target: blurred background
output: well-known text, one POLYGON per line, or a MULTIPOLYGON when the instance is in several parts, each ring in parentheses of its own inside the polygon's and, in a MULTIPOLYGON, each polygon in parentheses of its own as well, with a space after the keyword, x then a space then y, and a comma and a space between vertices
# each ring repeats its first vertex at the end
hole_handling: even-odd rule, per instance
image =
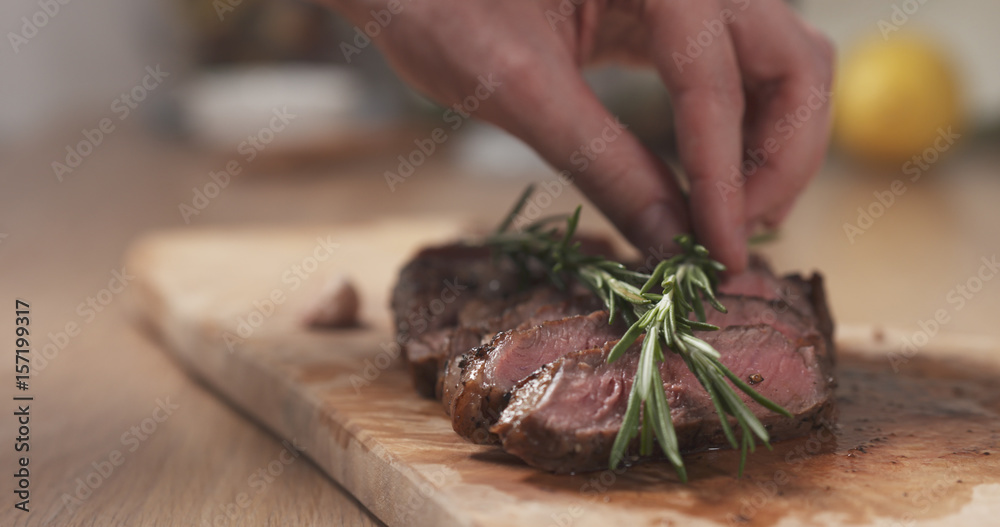
MULTIPOLYGON (((294 0, 57 0, 0 3, 0 182, 0 288, 6 297, 32 298, 43 332, 80 319, 79 303, 106 285, 130 243, 151 230, 332 224, 388 216, 448 216, 472 226, 495 222, 527 182, 550 180, 555 174, 521 143, 485 123, 467 122, 412 176, 392 187, 385 178, 429 131, 442 124, 443 110, 402 85, 360 30, 325 8, 294 0)), ((840 325, 918 331, 943 308, 950 316, 942 331, 1000 338, 1000 284, 987 269, 1000 249, 1000 35, 1000 2, 991 0, 803 0, 794 3, 804 18, 834 39, 838 49, 834 139, 827 161, 790 216, 776 240, 760 247, 781 271, 820 269, 827 277, 834 314, 840 325)), ((55 448, 68 425, 82 431, 95 412, 126 423, 141 412, 120 401, 159 391, 199 405, 190 418, 238 428, 243 446, 211 443, 211 432, 188 432, 184 439, 237 464, 260 465, 258 450, 270 448, 273 439, 201 393, 126 322, 127 313, 116 303, 95 318, 38 382, 55 398, 71 385, 79 396, 62 403, 64 421, 47 421, 40 432, 55 448)), ((674 137, 669 96, 653 73, 606 68, 587 73, 598 95, 652 148, 671 159, 674 137)), ((79 450, 46 476, 55 489, 108 448, 96 440, 96 448, 79 450)), ((566 211, 584 198, 570 190, 559 197, 556 205, 566 211)), ((343 496, 315 491, 296 500, 343 501, 343 496)), ((584 214, 592 227, 608 227, 592 206, 584 214)), ((316 470, 296 466, 305 482, 324 479, 316 470)), ((144 456, 172 455, 166 443, 144 456)))

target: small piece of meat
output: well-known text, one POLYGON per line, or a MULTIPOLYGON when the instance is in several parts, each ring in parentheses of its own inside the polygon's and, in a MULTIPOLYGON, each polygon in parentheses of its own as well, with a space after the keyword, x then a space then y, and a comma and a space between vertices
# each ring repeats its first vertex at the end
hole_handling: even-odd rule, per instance
POLYGON ((456 366, 461 369, 461 380, 450 402, 452 424, 457 433, 477 443, 496 443, 497 437, 489 433, 489 428, 497 419, 510 397, 510 392, 517 383, 542 366, 570 352, 600 346, 609 341, 619 339, 625 329, 620 324, 609 324, 608 311, 596 311, 586 316, 575 316, 547 322, 527 329, 507 331, 496 336, 490 344, 476 348, 460 358, 456 366))
POLYGON ((360 303, 360 299, 356 289, 350 279, 343 274, 327 280, 312 303, 303 315, 303 321, 310 328, 345 328, 358 326, 358 314, 360 303))
MULTIPOLYGON (((611 448, 622 422, 638 360, 638 343, 613 364, 606 361, 612 342, 600 348, 571 353, 549 364, 518 385, 508 405, 491 431, 499 436, 504 449, 533 466, 555 472, 578 472, 606 468, 611 448)), ((762 378, 754 387, 758 392, 792 412, 796 418, 789 419, 770 412, 739 391, 741 398, 768 429, 773 441, 805 434, 833 408, 832 374, 816 354, 815 344, 795 345, 769 325, 731 327, 702 336, 721 353, 723 363, 743 379, 758 375, 762 378)), ((687 452, 728 446, 709 396, 676 353, 668 353, 660 368, 681 450, 687 452)))

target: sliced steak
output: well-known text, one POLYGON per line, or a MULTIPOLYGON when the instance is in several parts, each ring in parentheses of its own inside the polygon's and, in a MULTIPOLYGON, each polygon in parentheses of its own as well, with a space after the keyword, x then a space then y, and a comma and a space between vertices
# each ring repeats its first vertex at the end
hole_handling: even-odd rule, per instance
POLYGON ((600 308, 600 302, 591 294, 575 290, 568 292, 546 285, 538 285, 527 291, 507 298, 488 301, 473 300, 465 304, 458 313, 459 325, 430 330, 406 342, 408 363, 417 389, 424 396, 441 398, 444 373, 449 359, 484 343, 495 334, 508 329, 530 327, 547 321, 590 312, 600 308))
MULTIPOLYGON (((772 300, 756 297, 737 295, 720 294, 717 297, 727 310, 726 314, 706 307, 706 322, 722 328, 733 326, 742 326, 764 324, 772 326, 792 342, 804 338, 808 338, 810 334, 820 332, 814 318, 789 305, 782 300, 772 300)), ((703 336, 704 332, 698 335, 703 336)))
MULTIPOLYGON (((533 466, 555 472, 576 472, 607 468, 611 447, 621 425, 638 360, 638 344, 612 365, 605 362, 613 342, 598 348, 571 353, 549 364, 521 383, 492 431, 499 436, 504 449, 533 466)), ((803 435, 813 428, 819 417, 832 409, 832 374, 816 354, 816 344, 795 345, 769 325, 731 327, 702 336, 721 353, 723 363, 743 379, 757 374, 764 378, 753 388, 796 415, 792 420, 770 412, 740 392, 740 396, 768 429, 773 440, 803 435)), ((686 452, 728 446, 709 396, 677 354, 669 353, 660 368, 681 450, 686 452)))
MULTIPOLYGON (((425 397, 434 397, 435 389, 441 358, 445 353, 454 332, 454 328, 448 327, 433 330, 407 340, 402 340, 401 346, 404 351, 408 368, 416 390, 425 397)), ((397 339, 403 339, 400 334, 397 339)))
POLYGON ((494 261, 488 248, 453 244, 422 249, 401 271, 399 280, 392 293, 391 304, 394 315, 398 342, 402 343, 403 353, 407 360, 414 383, 420 393, 433 397, 438 365, 435 359, 447 341, 450 330, 457 322, 458 314, 465 304, 474 299, 485 300, 502 300, 518 289, 522 279, 513 264, 494 261))
POLYGON ((467 246, 454 244, 423 249, 402 269, 391 299, 391 305, 395 318, 397 330, 407 334, 410 339, 416 338, 428 331, 455 325, 458 314, 464 305, 474 299, 487 300, 504 298, 518 288, 518 274, 513 266, 494 261, 488 248, 467 246))
POLYGON ((777 277, 773 272, 766 260, 757 255, 751 255, 748 267, 744 272, 734 275, 729 275, 719 283, 716 291, 720 294, 736 295, 761 298, 769 300, 782 301, 802 312, 808 314, 811 309, 808 297, 808 290, 802 282, 789 280, 777 277))
POLYGON ((507 402, 512 388, 521 380, 542 366, 570 352, 600 346, 610 340, 617 340, 625 329, 617 324, 609 324, 607 311, 596 311, 588 315, 575 316, 547 322, 527 329, 513 330, 498 334, 490 344, 476 348, 459 359, 455 367, 461 369, 461 380, 451 400, 443 401, 450 405, 453 428, 461 435, 477 443, 496 443, 496 437, 489 433, 489 427, 496 421, 507 402))
MULTIPOLYGON (((456 432, 477 443, 501 442, 505 449, 535 466, 560 473, 604 468, 622 419, 638 358, 638 343, 614 364, 606 364, 607 353, 624 332, 622 324, 610 325, 598 299, 577 285, 563 291, 548 284, 543 268, 520 268, 508 259, 494 258, 488 249, 458 245, 425 248, 404 268, 391 298, 398 332, 418 391, 427 396, 438 395, 450 416, 456 432)), ((746 272, 725 278, 717 289, 727 315, 707 308, 708 321, 724 329, 716 332, 699 332, 699 336, 715 347, 735 374, 756 381, 754 388, 795 414, 796 419, 784 419, 740 395, 769 429, 773 440, 804 434, 833 407, 833 328, 820 276, 805 278, 795 275, 777 278, 762 258, 753 256, 746 272)), ((727 446, 710 398, 678 355, 669 352, 661 369, 682 451, 727 446)), ((606 244, 586 241, 590 252, 611 254, 606 244)))
POLYGON ((835 362, 835 348, 833 338, 835 326, 829 309, 823 277, 819 273, 814 273, 807 279, 798 274, 786 275, 783 279, 802 292, 808 306, 807 312, 824 339, 826 353, 823 358, 831 370, 835 362))
MULTIPOLYGON (((793 342, 812 342, 817 333, 822 341, 815 351, 831 370, 835 360, 833 339, 834 325, 828 308, 822 276, 814 272, 808 280, 797 274, 786 275, 776 282, 761 279, 769 284, 767 291, 775 293, 769 297, 760 297, 721 293, 717 296, 729 313, 723 314, 706 307, 707 321, 718 326, 766 324, 772 326, 793 342)), ((758 265, 756 272, 763 273, 767 269, 758 265)))
MULTIPOLYGON (((549 298, 540 304, 559 302, 568 298, 567 293, 547 284, 544 269, 529 261, 528 268, 520 267, 508 258, 496 258, 488 248, 457 243, 424 248, 402 268, 390 301, 397 335, 417 390, 428 398, 434 396, 439 373, 447 357, 448 341, 453 328, 470 323, 493 333, 512 328, 506 322, 531 316, 537 309, 528 310, 527 314, 512 314, 508 320, 496 319, 511 306, 523 302, 523 294, 549 298)), ((580 236, 578 240, 585 253, 614 256, 613 250, 605 238, 580 236)), ((570 296, 579 295, 579 288, 570 289, 570 296)))
POLYGON ((503 298, 488 299, 468 298, 459 308, 452 323, 446 326, 428 330, 404 340, 403 345, 414 385, 424 397, 434 397, 439 394, 440 373, 451 353, 460 353, 479 345, 487 332, 498 332, 505 328, 504 324, 512 322, 519 323, 519 317, 528 317, 546 302, 565 298, 566 294, 551 286, 538 285, 530 290, 503 298), (512 313, 504 318, 507 311, 512 313))
POLYGON ((447 350, 444 364, 439 373, 438 397, 442 402, 447 414, 451 416, 451 402, 462 383, 463 370, 467 362, 466 355, 474 354, 478 346, 487 344, 506 327, 518 330, 526 330, 544 323, 575 316, 588 314, 600 309, 600 301, 591 294, 577 295, 567 300, 551 304, 536 305, 530 310, 533 300, 514 306, 501 316, 493 319, 493 323, 485 330, 475 327, 460 327, 455 330, 447 350))

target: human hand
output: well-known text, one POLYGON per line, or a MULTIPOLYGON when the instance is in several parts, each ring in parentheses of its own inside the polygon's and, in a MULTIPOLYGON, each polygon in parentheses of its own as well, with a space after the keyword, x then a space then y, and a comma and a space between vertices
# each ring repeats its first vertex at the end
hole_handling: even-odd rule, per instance
POLYGON ((693 231, 701 242, 734 273, 744 269, 747 259, 746 237, 757 223, 772 227, 781 222, 820 164, 826 149, 829 124, 828 92, 832 78, 833 49, 827 40, 795 15, 782 0, 497 0, 326 0, 360 27, 374 20, 373 12, 386 11, 392 16, 374 40, 400 75, 418 90, 445 105, 453 105, 473 94, 483 79, 492 78, 500 86, 480 103, 475 115, 500 126, 528 143, 556 168, 569 172, 578 186, 640 250, 669 246, 675 233, 693 231), (628 131, 621 129, 585 83, 580 68, 607 59, 656 67, 673 99, 681 163, 690 183, 688 201, 669 168, 628 131))

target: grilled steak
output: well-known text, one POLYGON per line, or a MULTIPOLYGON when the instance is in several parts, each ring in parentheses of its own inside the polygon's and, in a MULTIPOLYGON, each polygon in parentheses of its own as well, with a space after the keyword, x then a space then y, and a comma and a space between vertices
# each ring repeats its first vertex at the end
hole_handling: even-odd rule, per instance
POLYGON ((457 433, 477 443, 496 442, 496 437, 489 434, 488 428, 496 421, 510 396, 510 390, 520 381, 542 366, 572 351, 591 348, 619 338, 625 329, 619 325, 610 325, 608 312, 601 310, 584 316, 580 315, 543 323, 528 329, 508 331, 497 335, 490 344, 476 348, 464 356, 450 369, 451 380, 461 371, 461 379, 451 399, 443 402, 450 407, 453 427, 457 433))
MULTIPOLYGON (((495 258, 488 248, 456 244, 423 248, 402 270, 389 303, 394 315, 397 336, 417 391, 427 397, 435 397, 440 375, 448 356, 453 329, 459 326, 478 327, 484 336, 511 328, 530 318, 540 308, 566 300, 594 305, 594 299, 578 286, 571 285, 565 291, 543 282, 547 276, 541 268, 520 268, 510 260, 495 258), (510 309, 522 304, 519 309, 510 309)), ((582 247, 588 254, 614 255, 610 246, 603 238, 579 237, 582 247)))
POLYGON ((801 280, 793 280, 788 277, 778 278, 764 259, 756 255, 751 255, 747 270, 737 275, 730 275, 718 285, 717 292, 721 294, 736 295, 761 298, 769 300, 781 301, 802 312, 808 312, 810 309, 808 285, 801 280))
POLYGON ((402 270, 391 300, 398 337, 418 391, 433 397, 438 365, 436 359, 443 348, 463 306, 474 299, 485 301, 501 300, 518 289, 518 274, 512 264, 505 262, 494 262, 488 248, 463 246, 455 244, 421 250, 402 270))
MULTIPOLYGON (((575 472, 606 468, 612 445, 621 425, 638 360, 637 350, 627 352, 620 360, 608 365, 606 359, 613 342, 600 348, 573 352, 549 364, 521 383, 492 431, 500 437, 504 449, 536 467, 556 472, 575 472)), ((758 374, 763 378, 754 389, 792 412, 796 418, 788 419, 768 411, 740 391, 740 396, 768 429, 774 440, 806 434, 832 406, 832 375, 817 356, 817 342, 794 344, 769 325, 731 327, 701 336, 721 353, 724 364, 744 380, 758 374)), ((681 450, 693 451, 728 445, 709 396, 677 354, 670 353, 660 368, 681 450)))
POLYGON ((547 322, 590 313, 600 308, 600 301, 588 293, 581 295, 575 295, 567 299, 554 303, 538 303, 538 295, 534 295, 524 302, 516 304, 501 315, 488 319, 485 324, 478 326, 473 325, 456 327, 446 351, 441 361, 439 372, 437 395, 444 405, 446 412, 451 416, 451 402, 460 386, 463 372, 466 362, 465 356, 474 352, 476 347, 482 344, 487 344, 499 333, 505 329, 525 330, 547 322))
MULTIPOLYGON (((494 259, 487 249, 450 245, 422 250, 403 270, 392 299, 397 328, 416 387, 425 396, 438 396, 451 418, 455 431, 476 443, 498 443, 533 466, 560 473, 605 468, 612 443, 620 427, 639 352, 631 349, 613 364, 606 364, 607 353, 626 329, 619 323, 611 324, 598 298, 574 284, 563 290, 550 285, 542 269, 521 269, 508 260, 494 259)), ((775 276, 763 260, 752 256, 748 272, 727 278, 718 288, 720 301, 727 307, 727 315, 708 309, 708 322, 724 329, 698 334, 722 353, 724 363, 740 376, 758 381, 754 388, 795 414, 795 419, 785 419, 770 412, 740 394, 777 440, 805 433, 833 407, 833 329, 821 277, 775 276)), ((727 445, 709 397, 677 354, 669 353, 660 368, 683 452, 727 445)), ((605 245, 588 241, 594 252, 611 254, 605 245)))

